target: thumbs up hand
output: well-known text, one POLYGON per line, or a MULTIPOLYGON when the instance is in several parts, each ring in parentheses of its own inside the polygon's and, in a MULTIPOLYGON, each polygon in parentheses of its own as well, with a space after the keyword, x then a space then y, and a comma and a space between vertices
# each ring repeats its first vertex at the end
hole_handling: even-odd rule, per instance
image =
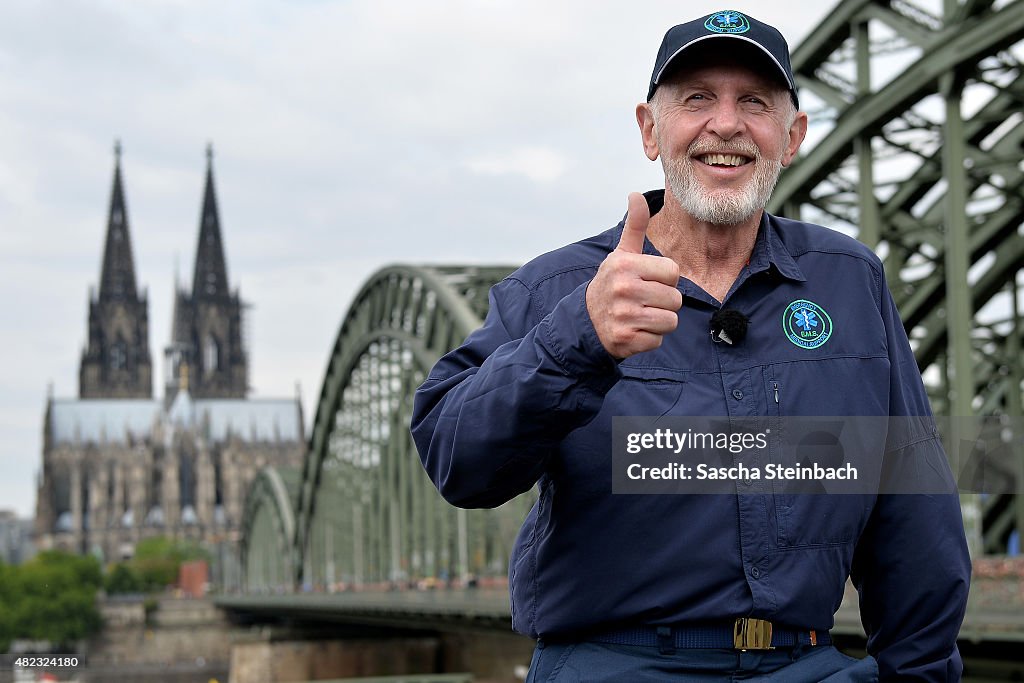
POLYGON ((621 359, 660 347, 663 336, 674 330, 678 323, 678 311, 682 305, 682 296, 677 287, 680 272, 677 264, 670 258, 643 254, 643 246, 650 219, 650 212, 645 198, 640 193, 630 193, 628 200, 628 211, 618 247, 605 258, 587 289, 586 296, 587 309, 602 345, 614 357, 621 359))

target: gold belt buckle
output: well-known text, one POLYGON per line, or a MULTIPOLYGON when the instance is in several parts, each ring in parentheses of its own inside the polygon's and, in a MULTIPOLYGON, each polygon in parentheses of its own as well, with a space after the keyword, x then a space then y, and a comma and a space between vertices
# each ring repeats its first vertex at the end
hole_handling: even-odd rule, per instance
POLYGON ((772 626, 771 622, 761 619, 744 617, 735 619, 734 628, 734 648, 742 650, 771 650, 772 626))

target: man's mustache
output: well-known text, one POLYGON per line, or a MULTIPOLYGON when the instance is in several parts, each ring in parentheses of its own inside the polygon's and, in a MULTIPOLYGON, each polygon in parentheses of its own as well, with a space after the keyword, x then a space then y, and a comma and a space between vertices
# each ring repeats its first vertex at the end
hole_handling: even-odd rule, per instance
POLYGON ((756 160, 760 160, 761 156, 760 151, 755 144, 747 140, 725 143, 724 142, 704 139, 705 140, 698 140, 691 144, 687 151, 688 156, 695 156, 707 154, 731 154, 749 157, 756 160))

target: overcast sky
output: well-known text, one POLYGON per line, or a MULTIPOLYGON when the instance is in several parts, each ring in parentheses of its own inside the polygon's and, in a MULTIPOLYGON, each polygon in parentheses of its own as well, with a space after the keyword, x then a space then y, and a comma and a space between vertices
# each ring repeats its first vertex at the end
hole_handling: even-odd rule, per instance
MULTIPOLYGON (((307 421, 311 420, 331 345, 354 293, 372 272, 392 262, 514 263, 612 226, 624 212, 627 192, 662 186, 660 167, 643 157, 633 107, 644 98, 656 50, 667 27, 725 7, 708 1, 476 0, 227 1, 4 0, 0 5, 0 338, 4 368, 0 385, 0 508, 33 515, 47 387, 58 397, 76 397, 79 360, 86 337, 88 292, 98 284, 117 138, 123 143, 123 171, 138 283, 147 290, 156 397, 163 395, 163 349, 169 338, 174 277, 191 282, 208 141, 214 143, 216 180, 229 279, 249 304, 250 372, 255 397, 293 397, 299 382, 307 421)), ((794 47, 837 4, 788 1, 731 3, 779 27, 794 47)))

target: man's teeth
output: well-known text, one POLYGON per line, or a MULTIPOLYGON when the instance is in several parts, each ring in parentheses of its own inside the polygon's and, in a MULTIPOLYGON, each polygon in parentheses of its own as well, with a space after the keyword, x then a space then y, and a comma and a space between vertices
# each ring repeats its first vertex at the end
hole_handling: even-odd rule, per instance
POLYGON ((746 161, 744 157, 736 155, 724 154, 708 154, 701 157, 701 161, 706 164, 713 165, 736 166, 743 165, 746 161))

